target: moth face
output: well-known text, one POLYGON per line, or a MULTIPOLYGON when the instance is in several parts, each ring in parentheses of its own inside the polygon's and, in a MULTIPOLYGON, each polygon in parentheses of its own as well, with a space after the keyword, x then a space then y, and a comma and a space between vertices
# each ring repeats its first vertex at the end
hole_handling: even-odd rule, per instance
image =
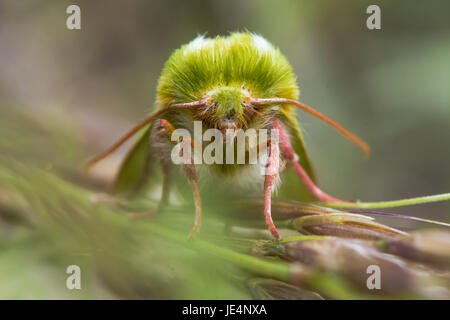
POLYGON ((241 129, 246 129, 255 112, 255 108, 246 102, 248 97, 250 97, 250 93, 242 87, 238 86, 236 87, 219 87, 208 92, 204 97, 206 104, 201 108, 197 114, 209 127, 218 129, 224 133, 225 133, 227 129, 232 129, 236 130, 241 129))
POLYGON ((242 128, 243 122, 242 124, 242 120, 237 118, 234 110, 231 110, 230 112, 220 117, 217 123, 217 128, 223 132, 224 132, 228 129, 232 129, 236 130, 242 128))

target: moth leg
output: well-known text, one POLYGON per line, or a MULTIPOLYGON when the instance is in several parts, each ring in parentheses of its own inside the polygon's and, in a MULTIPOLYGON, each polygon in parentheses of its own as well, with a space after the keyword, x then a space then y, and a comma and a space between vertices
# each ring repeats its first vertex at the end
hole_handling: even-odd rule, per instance
POLYGON ((174 129, 170 122, 164 119, 157 119, 155 123, 154 131, 152 132, 151 141, 156 151, 156 155, 158 158, 162 168, 163 177, 162 188, 162 192, 161 197, 155 210, 150 211, 152 212, 138 213, 132 213, 130 216, 135 219, 147 218, 152 217, 160 213, 165 206, 167 205, 170 193, 171 179, 171 174, 172 170, 171 165, 166 152, 166 146, 170 140, 170 136, 174 129))
POLYGON ((279 172, 280 163, 279 146, 275 141, 269 140, 269 151, 268 164, 266 169, 264 187, 264 212, 266 224, 273 237, 278 240, 280 237, 279 233, 273 222, 271 212, 271 195, 278 178, 279 172))
MULTIPOLYGON (((164 119, 159 119, 155 124, 155 128, 152 137, 156 151, 161 163, 163 171, 163 176, 162 195, 155 213, 157 213, 167 204, 169 196, 171 177, 171 165, 166 148, 168 142, 171 142, 171 135, 175 129, 171 123, 164 119)), ((194 226, 191 231, 189 237, 193 237, 199 230, 201 226, 201 200, 198 183, 198 178, 193 159, 192 154, 189 154, 190 162, 186 164, 183 164, 183 169, 192 186, 195 201, 196 213, 194 226)), ((136 214, 132 217, 137 218, 142 218, 154 216, 155 212, 152 213, 136 214)), ((189 143, 193 147, 193 140, 188 137, 181 137, 180 140, 189 143)), ((183 148, 180 152, 180 156, 182 157, 183 148)))
MULTIPOLYGON (((193 227, 188 237, 191 238, 197 234, 200 229, 201 225, 202 217, 202 209, 201 198, 198 183, 198 176, 195 167, 192 153, 189 155, 190 159, 189 163, 183 163, 183 168, 187 177, 191 184, 194 197, 195 205, 195 222, 193 227)), ((179 141, 185 141, 190 143, 192 150, 193 148, 194 142, 191 138, 187 137, 181 137, 179 141)), ((180 156, 183 157, 182 154, 183 150, 180 151, 180 156)))
POLYGON ((292 166, 298 175, 305 185, 316 198, 321 201, 328 202, 347 202, 342 200, 335 198, 327 194, 320 189, 311 179, 306 172, 299 163, 294 151, 287 133, 282 123, 278 120, 273 120, 273 128, 278 130, 279 136, 279 140, 281 152, 283 156, 292 166))
POLYGON ((160 201, 157 206, 156 211, 158 213, 162 210, 167 203, 170 195, 171 175, 172 168, 165 147, 170 140, 170 136, 174 130, 173 125, 168 121, 164 119, 159 119, 155 125, 155 129, 152 135, 153 140, 155 144, 156 152, 160 162, 162 169, 163 175, 162 192, 160 201))

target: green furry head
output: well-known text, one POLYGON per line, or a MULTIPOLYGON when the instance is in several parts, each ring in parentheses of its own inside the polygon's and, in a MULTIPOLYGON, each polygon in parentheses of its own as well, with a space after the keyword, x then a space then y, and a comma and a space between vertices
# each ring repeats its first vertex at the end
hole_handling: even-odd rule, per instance
POLYGON ((181 103, 199 100, 212 90, 216 90, 221 87, 232 87, 245 89, 254 97, 261 98, 272 97, 280 97, 294 99, 298 99, 298 87, 291 66, 279 50, 261 36, 245 32, 246 33, 232 33, 226 37, 207 38, 199 36, 173 53, 165 64, 158 86, 157 97, 159 108, 176 103, 181 103))
POLYGON ((238 118, 242 118, 244 111, 242 106, 242 102, 245 97, 245 91, 239 87, 229 87, 219 87, 210 92, 210 97, 214 100, 217 105, 216 116, 219 118, 228 114, 234 114, 238 118))

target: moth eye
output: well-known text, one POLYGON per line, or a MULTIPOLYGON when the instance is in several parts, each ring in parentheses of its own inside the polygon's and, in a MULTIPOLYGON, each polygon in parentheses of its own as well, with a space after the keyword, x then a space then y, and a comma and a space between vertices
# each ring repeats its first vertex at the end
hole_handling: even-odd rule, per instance
POLYGON ((203 116, 209 114, 215 110, 216 106, 216 101, 211 97, 205 97, 204 100, 205 103, 203 107, 200 112, 203 116))
POLYGON ((213 98, 211 97, 208 97, 204 98, 204 100, 207 106, 211 106, 215 104, 213 103, 215 103, 213 98))
POLYGON ((245 96, 243 99, 242 106, 246 107, 246 109, 259 110, 260 108, 261 107, 257 105, 253 105, 251 102, 252 98, 249 96, 245 96))

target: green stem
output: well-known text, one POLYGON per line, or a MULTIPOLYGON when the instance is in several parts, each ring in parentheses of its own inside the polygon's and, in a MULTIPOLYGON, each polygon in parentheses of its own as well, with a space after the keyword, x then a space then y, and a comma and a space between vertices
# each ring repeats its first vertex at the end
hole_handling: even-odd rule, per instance
POLYGON ((324 202, 316 203, 319 205, 326 207, 341 209, 371 209, 386 208, 406 206, 419 204, 436 202, 441 201, 450 200, 450 193, 443 194, 427 196, 406 199, 389 201, 371 202, 346 202, 338 203, 324 202))
POLYGON ((149 231, 177 244, 211 255, 229 262, 249 272, 286 282, 303 282, 308 283, 314 287, 316 283, 319 288, 318 293, 324 293, 331 298, 342 299, 355 299, 359 297, 357 292, 344 281, 334 275, 321 272, 308 272, 305 274, 297 273, 303 269, 297 264, 266 261, 255 257, 227 249, 199 239, 187 239, 187 237, 177 232, 149 222, 144 225, 149 231))
POLYGON ((214 256, 223 259, 251 272, 285 281, 289 281, 292 273, 290 265, 286 263, 276 262, 270 262, 245 254, 227 249, 208 242, 203 241, 199 239, 188 239, 186 236, 174 231, 152 223, 145 223, 145 228, 149 228, 151 232, 174 242, 180 245, 200 251, 214 256))
POLYGON ((284 238, 278 241, 282 242, 280 243, 297 241, 318 240, 323 240, 331 237, 327 236, 315 235, 302 235, 300 236, 296 236, 284 238))

